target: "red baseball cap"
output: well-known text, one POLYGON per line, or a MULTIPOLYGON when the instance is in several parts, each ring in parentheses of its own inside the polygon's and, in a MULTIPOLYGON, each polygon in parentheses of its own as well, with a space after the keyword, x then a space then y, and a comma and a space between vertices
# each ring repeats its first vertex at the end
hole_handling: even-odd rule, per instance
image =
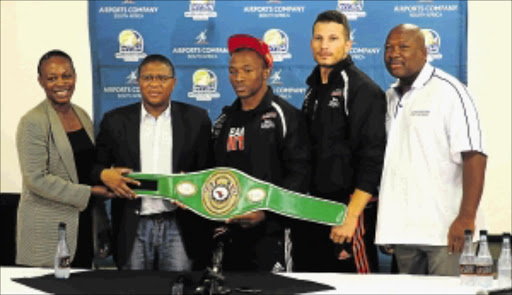
POLYGON ((257 38, 247 34, 236 34, 229 37, 228 42, 228 48, 230 56, 236 49, 244 48, 251 49, 260 55, 264 60, 268 68, 273 68, 273 59, 268 46, 265 42, 257 38))

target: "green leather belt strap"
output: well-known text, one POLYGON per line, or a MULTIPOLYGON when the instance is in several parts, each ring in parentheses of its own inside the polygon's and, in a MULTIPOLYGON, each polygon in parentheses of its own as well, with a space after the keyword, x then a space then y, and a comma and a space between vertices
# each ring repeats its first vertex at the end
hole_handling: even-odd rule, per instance
POLYGON ((168 175, 135 173, 129 174, 128 177, 145 182, 152 182, 157 184, 152 188, 133 189, 137 194, 144 196, 177 200, 185 205, 191 210, 204 217, 215 220, 224 220, 258 210, 267 210, 290 217, 331 225, 341 225, 345 219, 346 209, 345 204, 317 198, 290 191, 254 178, 240 171, 230 168, 216 168, 193 173, 168 175))

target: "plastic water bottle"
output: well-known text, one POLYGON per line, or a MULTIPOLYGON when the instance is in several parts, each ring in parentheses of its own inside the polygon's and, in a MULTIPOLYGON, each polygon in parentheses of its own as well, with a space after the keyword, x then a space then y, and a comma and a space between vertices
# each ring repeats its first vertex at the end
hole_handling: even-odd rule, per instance
POLYGON ((467 286, 471 286, 475 285, 476 275, 475 254, 473 250, 472 241, 472 232, 469 228, 464 231, 464 248, 459 260, 460 266, 460 278, 461 284, 467 286))
POLYGON ((58 232, 59 238, 54 263, 55 277, 59 279, 65 279, 69 278, 70 274, 70 269, 71 259, 69 249, 66 242, 66 224, 61 222, 58 227, 58 232))
POLYGON ((510 233, 503 233, 503 240, 502 244, 501 253, 498 262, 498 284, 500 288, 506 288, 512 286, 512 276, 511 271, 512 265, 510 238, 510 233))
POLYGON ((479 249, 478 254, 476 258, 476 277, 477 285, 484 288, 487 288, 491 286, 493 281, 493 259, 490 253, 488 245, 487 236, 487 230, 480 230, 480 236, 479 249))

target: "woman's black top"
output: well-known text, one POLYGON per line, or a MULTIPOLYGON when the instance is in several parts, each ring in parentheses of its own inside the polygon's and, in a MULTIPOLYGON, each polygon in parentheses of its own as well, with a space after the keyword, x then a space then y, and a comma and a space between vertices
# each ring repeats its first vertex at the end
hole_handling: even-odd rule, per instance
MULTIPOLYGON (((78 179, 80 184, 90 184, 89 175, 91 171, 94 159, 94 146, 86 131, 83 128, 78 130, 69 132, 67 133, 69 141, 72 147, 78 179)), ((72 267, 91 268, 94 254, 92 224, 92 215, 91 202, 94 200, 91 198, 86 209, 79 214, 79 222, 77 246, 75 257, 72 262, 72 267)))

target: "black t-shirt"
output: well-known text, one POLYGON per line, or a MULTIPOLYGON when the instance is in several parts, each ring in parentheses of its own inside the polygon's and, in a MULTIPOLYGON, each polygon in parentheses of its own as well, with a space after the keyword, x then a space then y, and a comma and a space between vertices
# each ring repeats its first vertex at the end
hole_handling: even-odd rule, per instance
POLYGON ((233 112, 231 121, 230 122, 226 147, 227 154, 226 161, 227 166, 240 170, 251 175, 252 166, 251 159, 250 160, 251 138, 246 138, 246 132, 247 126, 251 119, 255 115, 255 110, 245 111, 240 109, 233 112))

